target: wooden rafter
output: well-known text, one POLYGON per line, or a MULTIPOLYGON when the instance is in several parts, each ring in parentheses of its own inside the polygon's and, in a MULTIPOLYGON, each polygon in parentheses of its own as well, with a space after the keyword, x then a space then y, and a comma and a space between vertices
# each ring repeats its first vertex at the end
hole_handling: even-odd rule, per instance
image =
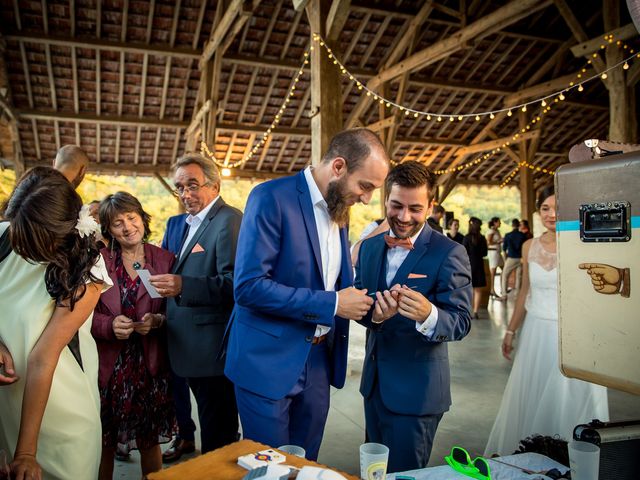
MULTIPOLYGON (((231 0, 222 17, 218 23, 208 42, 205 46, 198 65, 200 70, 204 69, 206 64, 213 56, 216 50, 223 40, 227 33, 230 29, 234 20, 239 14, 241 12, 243 0, 231 0)), ((220 8, 220 3, 217 7, 220 8)))
MULTIPOLYGON (((549 5, 552 0, 512 0, 511 2, 462 29, 452 36, 446 38, 412 55, 401 62, 382 71, 367 83, 367 87, 374 91, 381 84, 397 77, 408 71, 412 72, 423 68, 446 57, 459 50, 469 41, 488 32, 496 32, 549 5)), ((349 118, 351 122, 362 114, 370 104, 368 97, 363 97, 353 110, 349 118)))

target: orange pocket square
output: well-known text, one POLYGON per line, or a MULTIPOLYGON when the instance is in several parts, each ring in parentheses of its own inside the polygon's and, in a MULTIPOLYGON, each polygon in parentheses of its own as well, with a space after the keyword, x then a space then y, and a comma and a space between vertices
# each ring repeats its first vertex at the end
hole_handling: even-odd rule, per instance
POLYGON ((427 278, 427 275, 425 274, 411 273, 408 275, 408 279, 422 279, 427 278))
POLYGON ((197 253, 204 252, 204 250, 202 246, 198 243, 192 248, 191 253, 197 253))

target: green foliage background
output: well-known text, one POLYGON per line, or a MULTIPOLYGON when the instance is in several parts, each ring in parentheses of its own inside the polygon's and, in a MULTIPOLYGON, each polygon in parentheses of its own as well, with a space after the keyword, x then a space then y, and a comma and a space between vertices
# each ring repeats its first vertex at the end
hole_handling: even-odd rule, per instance
MULTIPOLYGON (((95 200, 100 200, 109 194, 121 190, 128 191, 138 198, 147 212, 152 216, 151 228, 152 232, 151 239, 152 243, 160 243, 167 219, 179 212, 177 201, 161 184, 158 180, 152 177, 100 176, 88 175, 78 189, 85 203, 95 200)), ((510 220, 520 216, 519 192, 516 187, 501 188, 490 186, 457 186, 442 204, 446 210, 454 212, 455 217, 459 219, 462 233, 466 234, 469 217, 476 216, 483 220, 483 232, 487 229, 486 224, 491 217, 498 216, 503 220, 502 233, 510 231, 510 220)), ((380 193, 376 193, 369 205, 356 204, 351 210, 350 237, 352 242, 357 240, 363 229, 372 221, 383 216, 380 198, 380 193)), ((227 203, 243 210, 249 193, 256 183, 244 180, 223 180, 221 194, 227 203)), ((16 175, 10 170, 0 171, 0 202, 4 201, 12 191, 16 175)))

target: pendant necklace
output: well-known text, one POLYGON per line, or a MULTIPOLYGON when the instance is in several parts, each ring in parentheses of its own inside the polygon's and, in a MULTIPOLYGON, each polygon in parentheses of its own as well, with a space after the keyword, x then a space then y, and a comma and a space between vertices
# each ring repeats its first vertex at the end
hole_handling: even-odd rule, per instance
POLYGON ((138 248, 137 248, 133 258, 132 268, 135 270, 139 270, 142 268, 142 264, 138 261, 134 259, 138 256, 138 248))

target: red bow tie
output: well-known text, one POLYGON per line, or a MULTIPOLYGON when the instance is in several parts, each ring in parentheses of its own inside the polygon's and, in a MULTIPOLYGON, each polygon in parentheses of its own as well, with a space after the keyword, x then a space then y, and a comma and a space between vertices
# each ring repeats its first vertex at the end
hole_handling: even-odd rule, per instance
POLYGON ((400 239, 389 235, 384 235, 384 239, 386 243, 389 248, 399 247, 404 248, 408 250, 412 250, 414 248, 412 243, 409 238, 400 239))

